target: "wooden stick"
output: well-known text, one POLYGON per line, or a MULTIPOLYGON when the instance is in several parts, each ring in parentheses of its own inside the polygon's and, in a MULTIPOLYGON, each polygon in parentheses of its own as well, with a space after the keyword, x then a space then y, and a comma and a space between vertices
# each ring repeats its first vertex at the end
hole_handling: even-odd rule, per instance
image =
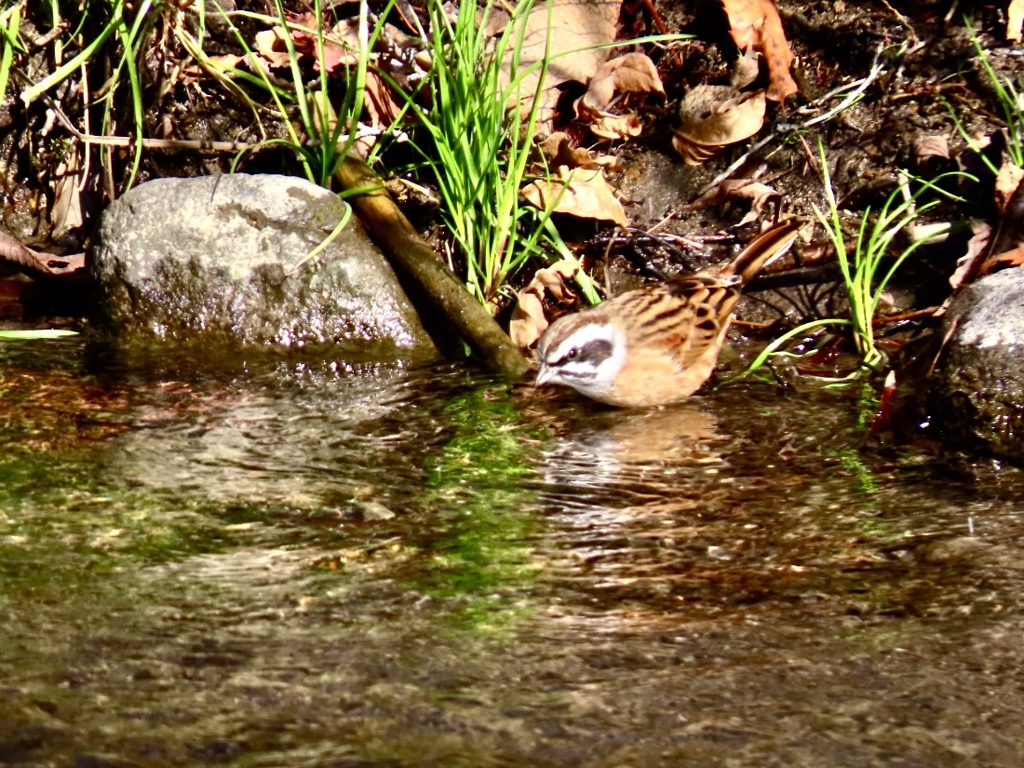
MULTIPOLYGON (((362 161, 350 157, 343 162, 335 176, 345 189, 358 191, 349 198, 361 221, 382 248, 397 273, 421 292, 426 306, 416 306, 420 313, 440 314, 479 357, 486 368, 512 378, 521 378, 529 369, 530 365, 483 305, 476 301, 457 278, 422 239, 408 220, 393 201, 380 180, 362 161)), ((416 304, 418 297, 410 296, 416 304)))

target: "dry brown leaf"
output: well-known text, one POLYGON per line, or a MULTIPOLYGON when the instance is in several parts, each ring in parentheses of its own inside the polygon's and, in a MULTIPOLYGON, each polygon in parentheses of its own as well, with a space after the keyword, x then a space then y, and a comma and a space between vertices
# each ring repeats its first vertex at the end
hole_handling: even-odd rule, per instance
POLYGON ((673 145, 687 164, 697 165, 716 155, 729 145, 744 140, 755 134, 762 127, 766 108, 765 94, 763 90, 743 95, 729 86, 700 85, 696 87, 683 99, 680 109, 681 124, 674 132, 673 145))
POLYGON ((281 68, 289 65, 290 58, 284 38, 284 30, 280 27, 273 28, 256 33, 253 49, 271 68, 281 68))
POLYGON ((547 162, 549 167, 587 168, 591 169, 604 168, 613 172, 622 170, 622 161, 620 157, 613 155, 597 155, 585 148, 573 146, 569 134, 562 132, 557 132, 550 135, 538 145, 547 162))
POLYGON ((986 259, 979 274, 979 277, 1006 268, 1024 265, 1024 245, 1022 245, 986 259))
POLYGON ((590 81, 587 92, 580 100, 590 111, 607 111, 618 95, 632 93, 655 93, 664 97, 665 93, 659 74, 653 62, 646 54, 634 52, 604 62, 598 69, 590 81))
POLYGON ((986 222, 979 220, 971 221, 972 235, 967 244, 967 252, 958 259, 956 269, 948 280, 954 292, 960 289, 964 283, 971 279, 979 269, 978 264, 987 252, 992 235, 992 227, 986 222))
POLYGON ((780 193, 768 185, 753 179, 727 179, 714 186, 694 202, 691 206, 721 205, 730 199, 749 199, 751 203, 751 211, 756 214, 761 212, 766 204, 772 200, 780 197, 780 193))
POLYGON ((551 210, 580 217, 613 222, 625 228, 630 224, 623 207, 606 181, 601 170, 581 169, 570 170, 561 166, 558 178, 534 181, 524 187, 521 193, 527 202, 542 210, 551 210))
POLYGON ((892 425, 896 404, 896 397, 898 392, 897 383, 897 377, 895 369, 890 369, 887 374, 880 394, 876 413, 869 426, 870 433, 875 434, 889 430, 892 425))
MULTIPOLYGON (((541 61, 547 53, 553 63, 547 70, 541 94, 538 133, 548 133, 560 92, 557 86, 566 81, 589 82, 600 66, 608 57, 608 50, 598 47, 614 42, 616 35, 616 24, 621 3, 614 0, 592 0, 588 3, 577 0, 552 0, 550 4, 538 3, 534 10, 523 20, 523 41, 518 62, 518 71, 522 71, 541 61), (549 7, 551 33, 549 38, 549 7)), ((519 87, 521 113, 526 114, 532 106, 540 74, 526 76, 519 87)), ((504 80, 508 83, 512 60, 510 51, 503 66, 504 80)), ((518 31, 514 30, 512 40, 518 40, 518 31)), ((505 24, 500 24, 500 31, 504 30, 505 24)))
POLYGON ((1015 42, 1021 42, 1022 38, 1022 26, 1024 26, 1024 0, 1010 0, 1007 12, 1007 26, 1006 39, 1015 42))
POLYGON ((310 12, 290 19, 290 27, 294 48, 299 57, 306 57, 313 62, 314 70, 319 72, 322 65, 327 72, 332 72, 339 67, 358 64, 359 39, 357 19, 343 20, 322 35, 322 41, 318 40, 317 29, 317 17, 310 12))
POLYGON ((996 177, 994 195, 999 212, 1004 213, 1010 200, 1024 179, 1024 170, 1007 160, 1003 164, 996 177))
POLYGON ((78 152, 72 150, 66 154, 56 170, 57 181, 54 192, 54 202, 51 215, 53 226, 53 238, 57 240, 69 231, 83 226, 82 195, 81 191, 85 185, 78 152))
POLYGON ((764 57, 768 71, 769 85, 766 95, 771 101, 783 101, 786 97, 799 92, 799 88, 791 76, 790 71, 794 56, 786 39, 778 12, 772 0, 721 0, 729 20, 731 36, 739 49, 745 51, 752 48, 761 52, 764 57))
POLYGON ((614 139, 634 137, 640 135, 642 126, 638 116, 631 112, 617 114, 609 111, 609 107, 621 96, 637 93, 656 93, 664 96, 664 90, 655 65, 644 53, 630 53, 608 61, 601 65, 590 82, 587 93, 576 102, 575 108, 578 119, 590 123, 592 132, 601 138, 614 139))
POLYGON ((913 156, 916 165, 923 165, 933 158, 950 159, 949 145, 946 137, 939 135, 917 137, 913 144, 913 156))
POLYGON ((290 54, 284 36, 290 34, 295 52, 300 59, 307 58, 313 61, 315 71, 320 71, 321 63, 326 71, 331 72, 340 66, 357 63, 358 37, 355 22, 341 22, 331 30, 322 35, 322 60, 317 35, 313 32, 318 28, 316 15, 307 13, 290 18, 288 30, 280 26, 258 32, 255 36, 254 51, 273 68, 281 68, 290 65, 290 54))
POLYGON ((633 113, 618 115, 610 113, 599 113, 591 118, 590 127, 592 133, 597 137, 610 140, 625 139, 639 136, 642 132, 642 125, 638 116, 633 113))
POLYGON ((545 294, 550 294, 555 301, 565 304, 575 298, 567 285, 579 268, 578 261, 565 259, 558 262, 547 268, 538 270, 529 284, 517 294, 517 300, 510 323, 509 334, 514 345, 523 350, 529 349, 535 344, 549 324, 544 311, 545 294))
POLYGON ((394 91, 378 71, 371 69, 366 72, 365 95, 364 105, 368 123, 373 127, 383 130, 390 126, 403 115, 401 107, 394 98, 394 91))
POLYGON ((85 269, 85 254, 81 253, 59 256, 33 250, 29 248, 5 233, 0 232, 0 259, 23 266, 29 269, 51 275, 61 275, 85 269))
POLYGON ((593 161, 591 151, 581 147, 573 147, 569 134, 562 132, 555 132, 538 144, 539 148, 550 166, 558 166, 590 168, 600 167, 593 161))

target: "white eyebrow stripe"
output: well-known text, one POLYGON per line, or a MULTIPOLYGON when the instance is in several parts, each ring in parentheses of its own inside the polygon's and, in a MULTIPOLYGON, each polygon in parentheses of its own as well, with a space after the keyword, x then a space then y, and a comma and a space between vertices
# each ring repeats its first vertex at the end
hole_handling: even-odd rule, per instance
POLYGON ((567 336, 554 350, 555 354, 551 356, 556 360, 561 360, 569 350, 575 347, 582 347, 594 341, 603 341, 614 342, 614 328, 609 323, 587 323, 580 326, 567 336))

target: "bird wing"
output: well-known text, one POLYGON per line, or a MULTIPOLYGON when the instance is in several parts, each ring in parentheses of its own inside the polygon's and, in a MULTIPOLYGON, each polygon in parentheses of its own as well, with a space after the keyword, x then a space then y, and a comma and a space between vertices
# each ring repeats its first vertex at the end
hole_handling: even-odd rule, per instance
POLYGON ((611 312, 634 318, 637 322, 631 342, 634 347, 674 359, 679 371, 688 370, 708 355, 716 356, 732 310, 739 296, 741 286, 740 278, 733 276, 723 278, 707 275, 695 275, 675 279, 627 293, 602 305, 611 312))
POLYGON ((698 275, 669 281, 661 286, 678 304, 679 320, 677 338, 673 343, 673 355, 680 369, 687 370, 707 361, 706 357, 711 356, 713 365, 731 319, 732 311, 740 295, 741 283, 734 277, 721 278, 705 275, 698 275))

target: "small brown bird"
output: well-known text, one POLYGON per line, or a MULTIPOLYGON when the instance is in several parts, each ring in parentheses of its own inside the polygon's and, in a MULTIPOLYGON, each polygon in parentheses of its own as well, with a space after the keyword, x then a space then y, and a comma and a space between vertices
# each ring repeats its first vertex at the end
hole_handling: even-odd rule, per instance
POLYGON ((713 372, 742 288, 762 267, 786 253, 795 240, 800 225, 787 221, 759 235, 730 262, 714 274, 701 273, 630 291, 597 306, 556 320, 541 337, 538 347, 539 370, 536 385, 552 383, 569 386, 588 397, 610 405, 629 408, 650 407, 682 400, 700 388, 713 372))

